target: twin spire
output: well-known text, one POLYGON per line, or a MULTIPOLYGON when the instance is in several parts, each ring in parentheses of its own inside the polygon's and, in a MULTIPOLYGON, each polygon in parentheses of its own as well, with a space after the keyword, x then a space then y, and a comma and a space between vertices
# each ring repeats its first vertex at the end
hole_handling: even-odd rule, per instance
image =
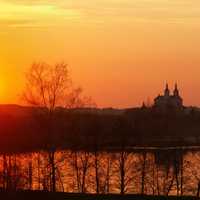
MULTIPOLYGON (((175 85, 173 93, 174 96, 179 96, 179 92, 178 87, 176 82, 175 85)), ((168 85, 168 84, 167 82, 166 87, 164 93, 165 96, 170 96, 170 91, 168 85)))

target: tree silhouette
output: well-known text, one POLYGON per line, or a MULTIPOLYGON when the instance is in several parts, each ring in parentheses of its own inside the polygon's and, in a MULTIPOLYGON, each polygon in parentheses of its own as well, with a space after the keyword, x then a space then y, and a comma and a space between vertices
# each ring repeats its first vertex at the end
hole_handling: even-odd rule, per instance
POLYGON ((45 63, 34 63, 30 68, 27 74, 26 79, 26 88, 23 94, 23 97, 28 104, 33 106, 40 107, 44 118, 44 124, 46 132, 46 147, 48 151, 49 158, 50 172, 50 185, 51 191, 56 192, 56 168, 55 161, 56 143, 55 145, 57 128, 56 127, 56 119, 55 115, 57 107, 76 108, 84 107, 92 104, 91 98, 83 97, 81 88, 75 88, 73 87, 71 78, 69 74, 68 65, 64 63, 61 63, 53 65, 49 65, 45 63))

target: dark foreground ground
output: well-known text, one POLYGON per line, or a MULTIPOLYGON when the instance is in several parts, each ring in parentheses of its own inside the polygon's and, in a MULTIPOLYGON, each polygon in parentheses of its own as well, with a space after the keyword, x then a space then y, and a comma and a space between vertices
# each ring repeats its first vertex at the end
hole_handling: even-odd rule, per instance
POLYGON ((200 198, 187 196, 183 197, 169 196, 171 197, 157 196, 150 196, 130 195, 116 195, 112 194, 108 195, 103 195, 83 194, 79 194, 59 193, 39 192, 33 191, 35 192, 25 191, 21 191, 17 192, 0 192, 0 200, 14 199, 21 200, 69 200, 180 200, 195 200, 200 198))

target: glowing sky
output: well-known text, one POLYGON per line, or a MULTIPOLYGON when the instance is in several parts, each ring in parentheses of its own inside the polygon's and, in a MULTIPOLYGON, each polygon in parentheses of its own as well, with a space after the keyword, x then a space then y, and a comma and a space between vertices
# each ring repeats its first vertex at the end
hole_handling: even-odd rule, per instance
POLYGON ((0 0, 0 103, 13 103, 17 102, 24 84, 24 73, 33 61, 39 61, 54 62, 65 61, 69 63, 74 82, 83 87, 86 95, 91 95, 100 107, 127 107, 139 105, 148 98, 152 99, 156 95, 161 92, 167 80, 171 86, 176 80, 181 88, 181 92, 186 105, 200 105, 200 0, 194 0, 105 0, 0 0))

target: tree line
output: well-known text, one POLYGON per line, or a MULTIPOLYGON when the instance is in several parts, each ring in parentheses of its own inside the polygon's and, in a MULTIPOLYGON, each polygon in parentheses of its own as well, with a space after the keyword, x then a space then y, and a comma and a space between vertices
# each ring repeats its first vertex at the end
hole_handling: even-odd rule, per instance
POLYGON ((199 195, 200 190, 199 186, 200 182, 199 166, 200 166, 200 152, 184 152, 180 150, 160 151, 151 152, 147 151, 135 152, 122 151, 116 152, 94 151, 96 152, 70 150, 72 151, 56 151, 54 155, 54 169, 52 169, 52 163, 50 162, 49 153, 44 151, 26 154, 3 154, 0 158, 0 187, 5 191, 28 190, 34 190, 55 191, 79 193, 86 193, 107 194, 111 193, 128 194, 171 195, 183 196, 184 195, 199 195), (55 177, 53 178, 52 170, 55 170, 55 177), (164 156, 163 161, 159 156, 164 156))

